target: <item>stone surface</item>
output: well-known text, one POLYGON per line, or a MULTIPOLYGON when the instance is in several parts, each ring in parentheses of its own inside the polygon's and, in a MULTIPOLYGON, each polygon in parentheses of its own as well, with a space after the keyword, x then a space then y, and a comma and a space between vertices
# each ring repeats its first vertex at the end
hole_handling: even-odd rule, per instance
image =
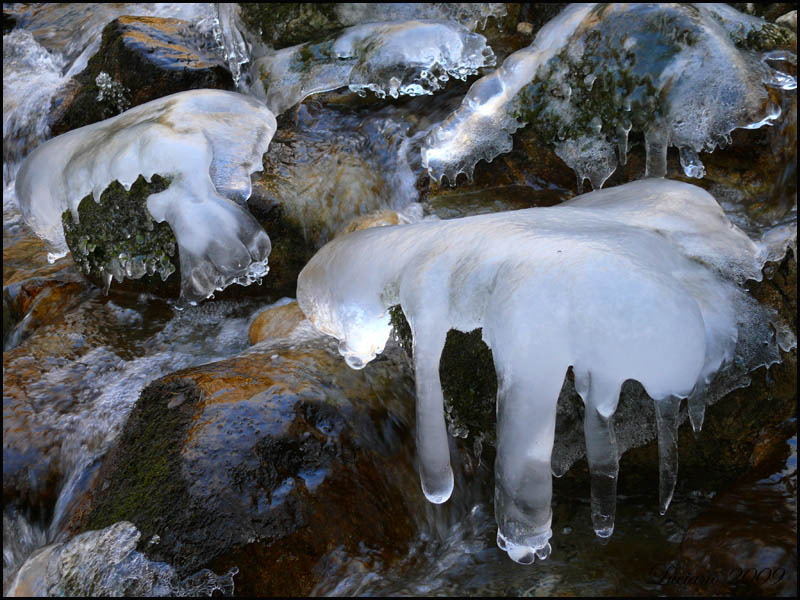
POLYGON ((252 344, 271 339, 286 338, 305 317, 295 300, 279 306, 269 308, 258 315, 251 325, 249 331, 249 340, 252 344))
POLYGON ((362 544, 377 549, 385 560, 404 552, 411 534, 410 516, 421 501, 409 451, 413 382, 402 354, 397 350, 363 371, 350 370, 328 341, 321 340, 298 346, 278 346, 171 374, 145 388, 117 443, 103 463, 92 499, 79 514, 81 530, 96 529, 124 519, 133 522, 146 540, 159 534, 160 543, 145 550, 152 559, 164 560, 186 574, 206 565, 217 573, 237 565, 236 591, 245 595, 306 595, 321 575, 315 565, 338 546, 353 552, 362 544))
POLYGON ((192 31, 188 22, 171 18, 121 16, 110 23, 103 29, 101 46, 84 70, 75 77, 64 100, 55 108, 51 123, 52 134, 57 135, 114 116, 126 109, 158 98, 185 90, 206 88, 234 90, 233 80, 223 62, 210 49, 204 49, 200 37, 192 31))

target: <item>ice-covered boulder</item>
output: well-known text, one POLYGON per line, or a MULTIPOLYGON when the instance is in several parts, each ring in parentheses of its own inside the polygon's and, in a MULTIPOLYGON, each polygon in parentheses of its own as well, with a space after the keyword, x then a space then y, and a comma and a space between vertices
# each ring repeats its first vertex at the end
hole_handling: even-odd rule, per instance
MULTIPOLYGON (((667 180, 649 179, 585 195, 558 206, 359 231, 335 239, 317 253, 298 277, 297 303, 318 329, 340 340, 339 350, 351 367, 362 368, 382 351, 391 331, 389 307, 400 304, 412 330, 417 392, 417 443, 423 492, 434 503, 446 502, 453 489, 438 364, 448 330, 470 331, 479 328, 494 357, 498 383, 496 486, 495 506, 499 544, 515 560, 526 564, 549 554, 552 449, 558 396, 568 367, 573 367, 576 389, 586 404, 584 431, 592 480, 593 521, 597 534, 607 538, 613 530, 618 455, 612 420, 623 382, 636 379, 654 400, 659 435, 661 513, 670 502, 677 471, 677 417, 681 399, 689 397, 689 413, 697 429, 703 421, 703 388, 732 357, 738 341, 770 317, 737 284, 748 278, 760 280, 762 266, 777 246, 755 243, 729 222, 712 196, 695 186, 667 180)), ((776 341, 758 339, 748 346, 755 355, 776 341)), ((789 331, 784 345, 795 343, 789 331)))
MULTIPOLYGON (((276 129, 275 117, 262 103, 240 94, 216 90, 194 90, 168 96, 143 104, 112 118, 68 132, 39 146, 25 159, 15 185, 24 221, 46 242, 53 257, 63 255, 68 251, 61 215, 69 209, 73 223, 79 223, 78 204, 90 193, 98 203, 104 191, 115 181, 128 191, 141 176, 149 183, 156 174, 168 181, 168 187, 146 197, 147 214, 158 223, 167 222, 174 232, 179 252, 183 299, 190 302, 201 300, 234 282, 246 285, 266 275, 270 240, 259 224, 241 205, 251 195, 250 173, 262 169, 261 159, 276 129)), ((100 265, 106 285, 113 279, 136 278, 164 267, 151 256, 108 255, 106 266, 100 265)))
POLYGON ((255 60, 252 68, 253 80, 250 90, 256 97, 262 98, 275 114, 279 114, 312 94, 349 86, 351 91, 363 94, 370 90, 380 97, 390 96, 431 94, 452 77, 464 80, 478 72, 479 67, 494 66, 494 55, 483 36, 452 21, 416 21, 372 23, 349 27, 336 36, 317 43, 308 43, 281 50, 255 60))
POLYGON ((795 89, 797 79, 772 67, 797 60, 789 51, 760 52, 778 47, 793 35, 789 30, 740 13, 724 5, 623 4, 573 4, 542 28, 531 46, 511 54, 500 68, 474 83, 458 110, 432 131, 422 150, 423 164, 437 181, 446 176, 452 185, 459 173, 471 174, 475 164, 481 159, 489 161, 512 148, 512 134, 524 125, 533 128, 543 143, 553 144, 558 155, 577 173, 580 186, 587 177, 597 190, 620 164, 625 164, 630 133, 643 133, 647 155, 646 175, 660 177, 665 175, 667 148, 677 146, 686 176, 702 177, 705 170, 697 154, 730 143, 730 132, 738 128, 758 128, 778 118, 781 108, 771 99, 768 88, 795 89))

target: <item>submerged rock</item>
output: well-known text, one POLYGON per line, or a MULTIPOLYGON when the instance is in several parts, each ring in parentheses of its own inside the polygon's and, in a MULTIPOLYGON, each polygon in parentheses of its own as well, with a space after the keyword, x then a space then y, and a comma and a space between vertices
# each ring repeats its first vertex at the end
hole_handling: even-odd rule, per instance
POLYGON ((251 344, 255 344, 263 341, 288 337, 305 317, 295 301, 271 307, 260 313, 252 323, 249 330, 248 337, 251 344))
POLYGON ((233 80, 224 63, 211 49, 202 48, 202 36, 192 30, 189 22, 171 18, 121 16, 104 27, 100 47, 84 69, 69 83, 73 91, 60 103, 50 127, 55 136, 114 116, 127 109, 174 93, 203 88, 234 90, 233 80))
POLYGON ((362 543, 388 558, 404 551, 411 534, 415 475, 408 447, 412 380, 399 349, 368 370, 355 373, 340 361, 331 342, 319 340, 293 346, 283 343, 209 365, 176 372, 145 388, 119 439, 103 463, 92 498, 79 526, 82 530, 101 528, 120 520, 132 521, 146 540, 157 534, 161 542, 142 549, 151 560, 163 560, 176 567, 181 576, 206 566, 219 573, 238 566, 237 593, 248 595, 306 595, 322 575, 316 566, 338 546, 354 552, 362 543))

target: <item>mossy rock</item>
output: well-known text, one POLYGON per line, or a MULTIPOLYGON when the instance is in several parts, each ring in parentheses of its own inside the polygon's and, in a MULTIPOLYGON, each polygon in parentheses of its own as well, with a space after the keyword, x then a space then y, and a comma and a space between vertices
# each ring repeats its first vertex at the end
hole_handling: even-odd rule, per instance
POLYGON ((175 298, 179 292, 180 280, 177 242, 171 228, 166 222, 156 223, 146 208, 146 199, 152 194, 160 192, 168 187, 170 181, 155 174, 149 183, 141 175, 127 192, 122 185, 115 181, 104 190, 98 204, 91 194, 82 199, 78 207, 77 223, 69 209, 63 213, 62 220, 66 241, 78 270, 98 286, 107 289, 113 276, 117 284, 125 283, 127 289, 140 289, 175 298))
POLYGON ((105 457, 90 496, 71 522, 72 531, 96 530, 126 519, 143 533, 139 548, 154 560, 169 562, 183 577, 205 567, 220 573, 237 566, 236 592, 245 595, 308 595, 322 576, 317 563, 338 547, 355 554, 361 545, 377 549, 384 564, 405 556, 413 533, 412 515, 424 505, 414 468, 411 438, 413 383, 401 351, 397 348, 363 371, 354 371, 345 364, 330 341, 320 340, 299 345, 274 345, 259 352, 173 373, 150 384, 142 393, 113 449, 105 457), (146 544, 156 534, 160 543, 146 544))
POLYGON ((265 4, 263 3, 240 3, 241 19, 251 31, 258 33, 262 41, 271 47, 279 49, 303 43, 323 37, 341 29, 343 25, 336 14, 335 5, 331 3, 287 3, 265 4))

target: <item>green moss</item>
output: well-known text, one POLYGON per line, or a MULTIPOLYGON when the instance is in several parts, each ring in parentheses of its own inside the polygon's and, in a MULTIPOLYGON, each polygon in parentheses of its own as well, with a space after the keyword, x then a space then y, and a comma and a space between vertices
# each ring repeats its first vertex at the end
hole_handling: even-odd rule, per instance
POLYGON ((789 28, 784 26, 772 23, 766 23, 759 29, 750 30, 746 36, 731 34, 731 38, 738 47, 761 52, 769 51, 781 48, 790 48, 794 43, 796 46, 796 33, 789 28))
POLYGON ((243 22, 251 31, 258 34, 265 43, 274 48, 278 49, 303 43, 331 33, 343 27, 337 18, 334 4, 324 3, 273 3, 269 4, 253 3, 240 3, 240 14, 243 22))
MULTIPOLYGON (((164 528, 171 524, 170 516, 181 509, 175 503, 186 497, 187 491, 180 469, 180 452, 199 394, 194 386, 178 381, 165 383, 157 382, 146 388, 139 400, 140 406, 126 425, 115 448, 104 464, 105 472, 114 472, 114 477, 102 482, 84 526, 84 530, 101 529, 123 520, 131 521, 141 532, 143 541, 149 540, 154 534, 164 535, 164 528), (182 394, 183 401, 172 409, 168 400, 182 394)), ((106 473, 100 473, 101 480, 106 473)))
POLYGON ((78 269, 90 278, 105 285, 109 285, 112 274, 119 283, 125 277, 136 279, 146 276, 151 276, 143 281, 146 285, 156 283, 153 275, 158 272, 163 282, 177 270, 177 245, 173 232, 167 223, 156 223, 147 211, 146 200, 149 195, 162 191, 168 187, 169 181, 155 174, 148 184, 141 175, 128 192, 116 180, 103 192, 99 203, 95 202, 91 194, 82 199, 78 207, 79 219, 77 223, 69 210, 63 213, 62 220, 66 240, 78 269))

